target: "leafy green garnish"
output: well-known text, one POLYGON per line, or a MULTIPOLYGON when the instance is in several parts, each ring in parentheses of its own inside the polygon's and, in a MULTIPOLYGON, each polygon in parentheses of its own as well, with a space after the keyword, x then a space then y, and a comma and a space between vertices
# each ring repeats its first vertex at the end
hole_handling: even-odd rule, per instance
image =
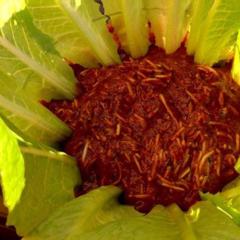
MULTIPOLYGON (((34 38, 32 32, 36 31, 35 26, 27 23, 31 20, 27 11, 21 11, 13 16, 0 30, 0 69, 9 75, 15 83, 16 87, 11 89, 13 91, 23 91, 27 94, 29 99, 46 99, 48 100, 52 98, 73 98, 75 91, 75 79, 71 68, 58 56, 45 51, 34 38)), ((46 46, 48 43, 46 40, 45 42, 46 46)))
POLYGON ((228 216, 212 204, 206 201, 202 201, 197 203, 191 208, 188 210, 187 217, 192 228, 195 234, 197 240, 235 240, 239 239, 240 229, 228 216))
POLYGON ((54 235, 54 239, 63 240, 68 238, 77 239, 82 239, 86 232, 90 232, 95 229, 109 222, 115 221, 119 219, 127 219, 131 216, 138 216, 142 214, 136 212, 133 208, 125 206, 121 206, 117 203, 116 199, 120 193, 119 189, 115 187, 103 187, 82 196, 66 204, 51 215, 49 219, 43 223, 25 239, 52 239, 54 235), (62 228, 59 228, 61 224, 62 228))
POLYGON ((98 10, 99 6, 95 1, 83 0, 80 1, 76 0, 72 1, 60 0, 59 1, 55 0, 42 1, 36 0, 27 0, 28 7, 34 18, 34 21, 39 28, 45 33, 49 34, 54 39, 56 48, 62 56, 75 63, 78 63, 86 67, 97 66, 99 62, 102 64, 107 65, 121 62, 117 52, 117 47, 106 27, 106 18, 103 17, 98 10))
POLYGON ((134 2, 127 0, 102 0, 104 7, 105 14, 110 17, 110 22, 114 28, 115 33, 117 33, 123 49, 133 57, 136 58, 142 56, 144 56, 147 52, 149 44, 148 38, 147 21, 146 15, 143 10, 144 6, 144 2, 141 0, 135 0, 134 2))
POLYGON ((221 191, 221 196, 228 201, 231 205, 233 207, 239 211, 240 213, 240 177, 237 178, 231 182, 226 186, 224 188, 222 192, 221 191))
POLYGON ((202 64, 212 65, 217 62, 221 60, 229 59, 233 55, 234 47, 236 41, 237 33, 240 28, 240 1, 236 0, 227 1, 227 0, 204 1, 198 0, 195 5, 192 22, 191 24, 193 31, 190 31, 189 38, 189 44, 187 45, 189 53, 194 53, 195 61, 202 64))
MULTIPOLYGON (((26 184, 20 200, 14 209, 11 209, 8 217, 8 225, 14 225, 17 229, 17 231, 20 236, 24 236, 28 234, 52 213, 66 203, 74 199, 74 187, 80 183, 79 174, 75 160, 63 153, 59 153, 52 149, 38 144, 20 143, 20 148, 24 157, 24 161, 26 184)), ((18 180, 10 176, 8 180, 13 179, 18 180)), ((11 188, 11 190, 15 188, 11 188)))
POLYGON ((191 27, 190 32, 187 43, 187 48, 188 54, 193 55, 195 52, 197 48, 199 39, 200 39, 201 35, 204 30, 203 27, 204 27, 204 23, 214 2, 214 0, 195 0, 194 4, 193 5, 193 13, 191 21, 191 27))
POLYGON ((3 192, 4 198, 4 202, 10 211, 15 207, 20 198, 25 185, 24 168, 24 160, 18 144, 17 136, 7 127, 1 118, 0 119, 0 170, 1 184, 3 192))
POLYGON ((1 11, 0 18, 0 27, 2 27, 5 23, 6 22, 13 16, 11 15, 19 11, 24 9, 26 5, 25 2, 25 0, 12 0, 10 1, 0 0, 0 7, 1 11))
POLYGON ((233 65, 232 71, 232 75, 235 80, 239 85, 240 83, 240 30, 238 33, 237 43, 236 41, 235 48, 235 53, 233 65))
POLYGON ((235 208, 232 206, 231 201, 228 201, 222 197, 219 193, 214 195, 209 193, 204 193, 206 194, 201 194, 202 199, 207 200, 208 200, 211 202, 224 212, 228 214, 233 220, 236 224, 240 225, 240 211, 239 211, 235 208))
POLYGON ((175 205, 169 207, 157 206, 147 215, 140 214, 131 207, 120 205, 118 201, 120 189, 110 186, 100 188, 74 199, 74 186, 80 183, 79 174, 74 159, 45 145, 53 145, 68 136, 71 130, 39 103, 38 99, 73 98, 75 91, 75 81, 72 71, 63 58, 72 63, 79 63, 86 67, 119 63, 120 59, 117 50, 118 46, 107 29, 106 23, 108 19, 119 38, 122 48, 133 57, 144 56, 149 47, 148 30, 148 21, 155 36, 156 44, 165 49, 167 53, 173 52, 179 47, 188 32, 187 49, 197 62, 211 65, 219 61, 231 58, 235 50, 235 58, 233 68, 234 79, 240 80, 239 51, 240 39, 236 42, 240 26, 240 0, 174 0, 168 1, 158 0, 102 0, 104 10, 104 14, 100 14, 98 2, 91 0, 26 0, 27 9, 23 10, 25 1, 12 1, 0 0, 1 13, 7 9, 0 18, 0 114, 8 124, 19 132, 23 138, 27 137, 34 143, 26 142, 18 137, 0 120, 0 172, 5 202, 9 209, 8 224, 16 227, 18 233, 26 240, 77 240, 120 239, 200 240, 238 240, 240 235, 240 203, 239 178, 232 182, 221 193, 214 195, 208 194, 202 195, 207 201, 198 202, 185 213, 175 205))
POLYGON ((205 193, 201 193, 201 195, 202 199, 207 200, 211 202, 220 209, 228 215, 236 224, 240 226, 240 176, 226 186, 224 188, 222 192, 215 194, 205 193))
POLYGON ((240 173, 240 158, 238 158, 237 162, 234 167, 237 172, 240 173))
POLYGON ((118 240, 133 239, 144 240, 146 239, 153 240, 157 239, 162 240, 213 240, 217 239, 226 240, 237 240, 240 233, 240 228, 234 224, 230 218, 209 202, 200 202, 196 204, 186 213, 183 212, 175 205, 165 208, 161 206, 156 206, 148 215, 143 215, 137 212, 132 207, 120 205, 117 200, 120 193, 116 187, 108 186, 110 187, 102 187, 96 190, 90 192, 74 200, 67 203, 56 211, 44 222, 37 228, 24 238, 26 240, 63 240, 67 239, 76 240, 101 240, 99 239, 110 240, 114 239, 118 240))
POLYGON ((69 128, 61 121, 49 111, 39 103, 32 100, 26 95, 24 91, 18 91, 14 93, 13 88, 14 90, 15 82, 11 77, 6 75, 0 71, 0 82, 1 86, 0 91, 0 113, 20 131, 24 135, 36 141, 42 142, 46 144, 53 145, 57 142, 66 138, 70 133, 69 128))
POLYGON ((169 1, 161 0, 144 0, 148 21, 151 23, 151 28, 155 36, 156 45, 166 50, 166 53, 172 53, 177 50, 180 46, 187 32, 189 25, 190 15, 191 17, 192 0, 173 0, 169 1))

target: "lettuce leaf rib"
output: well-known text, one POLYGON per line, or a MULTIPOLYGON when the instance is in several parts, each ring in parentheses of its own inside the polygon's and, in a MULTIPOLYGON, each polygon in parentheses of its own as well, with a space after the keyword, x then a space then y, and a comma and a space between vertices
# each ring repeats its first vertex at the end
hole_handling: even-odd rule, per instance
POLYGON ((188 54, 192 55, 195 53, 198 43, 199 45, 199 40, 203 30, 203 26, 205 21, 212 6, 214 2, 214 0, 195 0, 194 4, 193 5, 193 12, 191 22, 191 26, 189 35, 187 43, 187 48, 188 54))
POLYGON ((115 1, 109 0, 102 0, 103 5, 105 14, 110 17, 110 22, 112 25, 116 34, 118 35, 122 48, 130 55, 135 58, 143 56, 147 53, 150 44, 148 40, 148 30, 146 14, 143 10, 144 4, 143 0, 113 0, 115 1))
MULTIPOLYGON (((23 71, 27 71, 25 70, 30 69, 32 70, 38 74, 44 76, 42 77, 51 84, 56 90, 57 91, 62 92, 64 96, 72 97, 73 87, 73 85, 71 90, 71 83, 66 82, 66 80, 63 76, 59 75, 59 76, 45 68, 41 65, 38 63, 33 61, 31 57, 25 55, 17 48, 5 39, 1 37, 0 38, 0 45, 7 51, 16 56, 16 58, 21 60, 25 65, 29 67, 30 68, 19 69, 17 70, 19 71, 14 73, 15 76, 23 71), (70 91, 69 89, 70 86, 70 91)), ((1 59, 6 61, 6 58, 1 59)))
POLYGON ((225 60, 230 58, 233 56, 234 46, 237 37, 237 33, 240 28, 240 1, 236 0, 215 0, 211 6, 211 1, 207 3, 204 1, 199 5, 200 9, 196 7, 193 15, 194 17, 191 25, 194 31, 190 31, 188 49, 188 53, 195 53, 194 57, 196 62, 202 64, 213 65, 221 60, 225 60), (197 32, 197 36, 195 36, 196 30, 197 32))
MULTIPOLYGON (((33 25, 28 24, 29 18, 27 11, 21 11, 11 18, 0 30, 0 69, 15 79, 16 85, 16 89, 11 90, 23 91, 28 94, 29 98, 38 100, 42 99, 59 98, 72 98, 75 93, 75 79, 72 70, 60 57, 44 50, 32 36, 31 31, 36 31, 33 25)), ((48 43, 46 40, 45 42, 46 46, 48 43)))
POLYGON ((151 24, 151 28, 155 36, 156 45, 166 50, 166 53, 172 53, 179 48, 188 30, 191 13, 192 6, 193 0, 171 0, 167 1, 163 0, 144 0, 145 8, 148 20, 151 24))
POLYGON ((57 0, 44 1, 34 0, 27 0, 28 8, 33 16, 34 22, 43 32, 50 35, 54 40, 56 49, 58 50, 63 57, 75 63, 78 63, 86 67, 90 67, 97 66, 99 62, 104 65, 108 65, 121 62, 117 50, 117 45, 112 38, 106 27, 106 18, 100 13, 98 4, 94 1, 82 0, 83 1, 57 0))
POLYGON ((0 82, 1 86, 0 91, 0 114, 2 115, 18 129, 23 135, 28 137, 36 141, 42 142, 46 144, 52 145, 61 140, 65 139, 70 133, 69 128, 61 121, 49 111, 39 103, 34 101, 30 99, 22 92, 14 92, 11 87, 14 82, 11 77, 8 76, 0 71, 0 82))

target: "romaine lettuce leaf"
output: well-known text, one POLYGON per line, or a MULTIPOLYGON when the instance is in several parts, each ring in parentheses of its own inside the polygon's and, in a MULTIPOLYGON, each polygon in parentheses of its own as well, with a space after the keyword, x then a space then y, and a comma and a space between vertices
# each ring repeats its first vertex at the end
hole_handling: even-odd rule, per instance
POLYGON ((38 227, 27 236, 23 240, 63 240, 67 239, 72 240, 98 240, 102 239, 107 240, 122 240, 133 239, 143 240, 147 239, 152 240, 180 240, 213 240, 217 239, 226 240, 236 240, 239 238, 240 228, 226 215, 209 202, 200 202, 196 204, 186 213, 182 212, 175 204, 167 208, 160 206, 156 206, 148 215, 142 215, 129 206, 120 205, 117 200, 120 193, 116 187, 108 186, 94 190, 66 204, 54 212, 46 221, 41 223, 38 227))
POLYGON ((155 36, 156 45, 166 50, 166 53, 172 53, 178 48, 179 48, 187 32, 189 24, 190 16, 191 16, 192 0, 171 0, 167 1, 163 0, 144 0, 148 20, 151 24, 151 28, 155 36))
POLYGON ((24 158, 25 176, 26 182, 25 187, 20 200, 14 209, 9 209, 11 210, 9 214, 7 223, 16 227, 18 234, 22 236, 26 235, 48 217, 54 210, 59 208, 74 198, 74 187, 81 182, 80 181, 79 172, 75 160, 63 153, 59 153, 52 149, 38 144, 32 144, 23 142, 19 145, 24 158))
POLYGON ((37 102, 31 99, 26 95, 24 91, 14 91, 16 84, 15 80, 11 77, 7 75, 0 71, 0 115, 2 115, 24 135, 35 141, 42 142, 46 144, 53 145, 58 142, 66 138, 70 133, 70 129, 60 120, 52 113, 47 109, 37 102))
POLYGON ((73 1, 69 0, 50 0, 46 1, 42 0, 27 0, 28 7, 37 26, 45 33, 50 35, 54 40, 56 49, 59 51, 62 56, 75 63, 78 63, 86 67, 90 67, 97 66, 99 62, 104 65, 107 65, 121 62, 117 51, 117 47, 106 27, 106 18, 98 11, 99 6, 95 1, 83 0, 80 1, 76 0, 73 1))
MULTIPOLYGON (((12 91, 23 91, 27 94, 29 99, 38 99, 36 100, 44 99, 48 100, 54 98, 73 98, 76 89, 75 84, 75 80, 71 67, 58 56, 43 49, 48 47, 40 46, 40 41, 36 39, 41 39, 42 34, 38 31, 36 38, 34 34, 37 30, 31 22, 30 16, 26 10, 15 14, 0 30, 0 69, 13 78, 16 84, 16 89, 12 88, 12 91)), ((50 44, 45 37, 43 44, 46 45, 50 44)))
POLYGON ((227 186, 226 185, 221 193, 221 195, 224 199, 228 200, 226 201, 232 205, 230 206, 232 206, 240 212, 240 177, 239 177, 234 180, 235 181, 230 182, 227 186))
POLYGON ((15 207, 20 198, 25 185, 24 168, 24 160, 18 144, 17 136, 8 128, 1 118, 0 119, 0 170, 1 184, 3 192, 4 198, 4 202, 10 211, 15 207))
POLYGON ((148 37, 148 31, 146 14, 143 10, 144 6, 143 0, 130 0, 132 1, 126 0, 102 0, 103 5, 104 9, 106 15, 110 17, 110 22, 112 25, 120 40, 122 48, 133 57, 136 58, 142 56, 144 56, 147 52, 149 44, 148 37))
POLYGON ((240 84, 240 30, 238 33, 237 43, 236 41, 235 46, 235 53, 233 65, 232 70, 232 75, 235 81, 239 84, 240 84))
POLYGON ((191 208, 188 210, 187 217, 192 228, 195 234, 197 240, 238 240, 240 235, 240 229, 226 214, 221 211, 211 203, 206 201, 202 201, 197 203, 191 208))
POLYGON ((193 55, 195 52, 200 39, 201 35, 204 30, 203 28, 205 20, 208 16, 208 14, 214 2, 214 0, 195 0, 193 6, 192 12, 193 14, 191 20, 191 26, 187 43, 187 50, 188 54, 193 55))
POLYGON ((25 0, 14 0, 8 1, 4 0, 0 0, 0 7, 1 11, 0 18, 0 28, 11 18, 12 14, 13 14, 19 11, 24 9, 26 5, 25 2, 25 0))
MULTIPOLYGON (((8 224, 16 227, 19 234, 27 240, 75 240, 79 239, 94 240, 102 239, 107 240, 135 239, 186 240, 239 240, 240 228, 236 225, 240 208, 239 179, 233 182, 223 190, 221 194, 197 203, 185 214, 175 205, 165 208, 157 205, 148 215, 142 215, 129 206, 123 206, 118 203, 119 189, 111 186, 99 188, 74 200, 73 187, 80 182, 78 170, 73 159, 46 146, 21 142, 19 146, 24 157, 26 185, 19 202, 15 205, 20 196, 23 180, 21 176, 16 197, 5 198, 10 210, 8 224)), ((36 141, 52 144, 68 135, 69 129, 35 100, 42 96, 49 98, 64 95, 70 98, 74 92, 70 90, 67 95, 63 84, 69 85, 74 90, 71 71, 54 50, 48 48, 49 41, 44 42, 43 34, 35 28, 25 10, 15 16, 2 27, 0 39, 0 70, 0 114, 25 135, 36 141), (58 89, 56 96, 52 91, 52 85, 58 89), (31 90, 36 97, 30 96, 31 90)), ((95 66, 101 63, 106 65, 119 62, 116 45, 105 27, 106 17, 99 12, 97 3, 89 0, 27 0, 34 21, 43 32, 51 36, 57 49, 63 57, 86 66, 95 66)), ((120 38, 123 48, 134 57, 143 56, 149 47, 147 21, 151 19, 152 28, 155 33, 158 46, 164 47, 169 54, 179 47, 188 27, 192 1, 188 0, 180 1, 144 1, 110 0, 103 0, 104 8, 120 38)), ((194 53, 196 61, 211 64, 231 56, 239 27, 239 0, 218 0, 206 2, 194 0, 195 4, 192 25, 188 46, 189 53, 194 53), (195 13, 198 8, 199 15, 195 13)), ((17 153, 21 171, 21 155, 15 138, 9 141, 14 147, 13 153, 17 153)), ((5 180, 7 191, 14 187, 5 180)), ((12 167, 16 160, 8 158, 12 167)), ((235 72, 239 64, 235 57, 235 72)), ((0 172, 4 174, 4 169, 0 165, 0 172)), ((6 134, 6 129, 2 131, 6 134)), ((8 192, 5 196, 10 196, 8 192)))
POLYGON ((102 187, 93 191, 66 204, 60 209, 53 213, 48 220, 40 225, 41 226, 31 233, 29 239, 38 239, 40 236, 40 239, 51 239, 54 235, 54 239, 62 240, 66 239, 71 238, 81 239, 86 232, 90 232, 97 227, 109 222, 115 221, 122 218, 125 219, 129 218, 131 216, 140 216, 141 214, 137 212, 132 208, 127 206, 120 206, 116 200, 121 191, 118 188, 111 186, 109 187, 102 187), (58 227, 62 225, 61 229, 58 227))
POLYGON ((222 191, 216 194, 204 193, 206 194, 201 194, 202 199, 208 200, 210 201, 220 209, 224 212, 229 215, 230 219, 231 217, 235 223, 240 226, 240 177, 237 177, 237 178, 225 186, 222 191))
POLYGON ((199 4, 200 10, 197 6, 193 15, 192 29, 200 29, 196 30, 190 31, 189 39, 192 40, 188 46, 188 53, 195 53, 194 57, 196 62, 203 64, 212 65, 222 60, 229 59, 233 54, 235 40, 236 42, 237 33, 240 27, 240 1, 236 0, 215 0, 211 6, 211 1, 208 2, 204 1, 199 4), (197 35, 195 36, 196 31, 197 31, 197 35))
POLYGON ((231 219, 238 225, 240 225, 240 211, 237 209, 232 205, 232 199, 229 201, 222 196, 221 195, 220 193, 215 194, 205 193, 206 194, 201 194, 202 199, 203 199, 207 200, 211 202, 225 213, 228 214, 231 219))
POLYGON ((54 213, 50 217, 47 221, 43 223, 34 231, 28 236, 23 239, 28 240, 51 240, 62 240, 69 239, 73 240, 78 239, 95 239, 146 239, 146 235, 148 239, 175 239, 174 237, 179 233, 177 228, 173 221, 169 217, 166 210, 162 207, 158 207, 147 216, 139 213, 131 207, 120 205, 117 200, 120 193, 119 189, 115 187, 110 186, 108 187, 102 187, 93 191, 70 202, 54 213))

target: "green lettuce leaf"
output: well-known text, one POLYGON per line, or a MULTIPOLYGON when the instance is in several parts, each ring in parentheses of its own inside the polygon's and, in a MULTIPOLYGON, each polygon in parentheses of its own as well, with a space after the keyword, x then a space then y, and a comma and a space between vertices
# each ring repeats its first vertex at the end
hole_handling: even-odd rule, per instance
POLYGON ((28 96, 30 98, 39 100, 44 99, 48 100, 54 98, 72 98, 75 93, 75 79, 71 68, 58 56, 45 50, 50 48, 49 43, 45 37, 41 46, 40 41, 35 40, 43 38, 42 34, 38 31, 35 38, 35 34, 37 30, 31 22, 31 18, 26 10, 15 14, 0 30, 0 69, 13 78, 15 82, 15 88, 12 88, 12 91, 24 91, 28 96))
POLYGON ((191 26, 189 35, 187 43, 187 50, 188 54, 193 55, 195 52, 200 39, 201 35, 204 30, 203 28, 205 20, 208 16, 208 14, 214 2, 214 0, 195 0, 192 11, 193 13, 191 20, 191 26))
POLYGON ((102 0, 104 8, 105 14, 110 17, 110 21, 112 25, 120 40, 122 48, 133 57, 135 58, 143 56, 147 53, 149 44, 148 37, 147 19, 144 10, 143 12, 144 4, 143 0, 136 0, 132 1, 126 0, 102 0))
MULTIPOLYGON (((88 67, 96 66, 100 63, 106 65, 121 62, 117 53, 117 46, 107 30, 105 22, 108 15, 125 51, 136 57, 142 56, 147 52, 149 44, 147 23, 148 19, 156 36, 158 46, 164 47, 167 53, 175 51, 180 45, 188 29, 193 4, 193 15, 188 43, 188 52, 195 55, 195 60, 201 63, 212 64, 222 59, 229 58, 233 52, 240 22, 239 0, 217 0, 208 2, 197 0, 146 1, 112 0, 103 0, 105 16, 98 11, 99 6, 95 1, 85 0, 27 0, 28 9, 17 14, 1 27, 0 40, 0 116, 2 116, 25 136, 40 142, 51 145, 64 138, 69 134, 69 129, 51 113, 35 100, 41 98, 73 97, 75 88, 72 71, 56 52, 54 46, 64 58, 72 62, 76 62, 88 67), (38 28, 33 25, 31 15, 38 28), (56 93, 52 92, 56 87, 56 93), (32 12, 30 17, 28 11, 32 12)), ((9 208, 8 225, 14 225, 19 235, 24 236, 24 240, 85 240, 157 239, 164 240, 238 240, 240 235, 239 218, 240 204, 239 179, 232 182, 218 195, 205 195, 206 201, 197 202, 187 213, 183 212, 175 205, 169 207, 157 206, 147 215, 140 214, 131 207, 118 204, 119 188, 110 186, 99 188, 74 200, 73 187, 80 183, 78 170, 73 159, 48 147, 36 143, 32 144, 19 140, 20 150, 16 140, 0 121, 0 132, 4 136, 0 143, 0 154, 7 152, 0 160, 0 170, 5 197, 5 201, 9 208), (19 170, 13 179, 9 181, 11 171, 19 170), (11 193, 12 188, 16 191, 16 196, 11 193), (23 160, 21 153, 24 157, 24 166, 20 165, 23 160), (21 195, 25 179, 25 187, 21 195)), ((239 62, 236 56, 233 71, 238 71, 239 62)))
POLYGON ((140 214, 131 207, 127 206, 119 205, 117 199, 120 193, 119 189, 115 187, 110 186, 108 187, 102 187, 76 199, 68 203, 60 209, 53 213, 47 221, 43 223, 34 231, 28 236, 23 238, 26 240, 44 240, 56 239, 60 240, 69 239, 73 240, 78 239, 107 239, 146 239, 146 235, 148 239, 175 239, 171 237, 178 234, 178 230, 173 222, 168 216, 166 211, 161 206, 146 216, 140 214), (156 238, 159 236, 163 238, 156 238))
POLYGON ((213 205, 209 202, 205 201, 202 201, 195 204, 187 213, 187 217, 192 228, 195 234, 197 240, 234 240, 238 240, 240 235, 240 229, 228 216, 213 205))
POLYGON ((175 205, 165 208, 161 206, 156 206, 148 215, 143 215, 135 211, 132 207, 120 205, 117 200, 120 193, 116 187, 108 186, 94 190, 66 204, 54 212, 46 221, 42 223, 33 231, 29 235, 24 237, 24 240, 63 240, 67 239, 72 240, 98 240, 102 239, 107 240, 118 240, 133 239, 144 240, 146 239, 153 240, 157 239, 162 240, 213 240, 217 239, 226 240, 236 240, 239 238, 240 230, 227 215, 217 209, 215 206, 208 202, 200 202, 196 204, 186 213, 183 212, 175 205))
POLYGON ((195 53, 194 57, 196 62, 203 64, 212 65, 222 60, 228 59, 232 57, 234 49, 234 44, 236 41, 238 31, 240 27, 240 1, 236 0, 215 0, 214 2, 210 1, 199 1, 195 8, 195 12, 193 14, 193 20, 191 25, 194 30, 190 31, 188 49, 188 53, 195 53))
POLYGON ((50 35, 54 40, 56 49, 59 51, 62 56, 75 63, 78 63, 86 67, 90 67, 97 66, 99 62, 104 65, 107 65, 121 62, 117 51, 117 47, 106 27, 106 19, 99 11, 99 6, 95 1, 83 0, 80 1, 76 0, 50 0, 46 1, 32 0, 27 0, 28 7, 37 26, 45 33, 50 35))
POLYGON ((0 0, 0 7, 1 11, 0 18, 0 28, 11 18, 12 14, 13 14, 19 11, 24 9, 26 5, 25 2, 25 0, 14 0, 8 1, 4 0, 0 0))
POLYGON ((234 168, 236 171, 236 172, 240 173, 240 156, 237 160, 236 164, 235 164, 234 168))
POLYGON ((178 48, 179 48, 187 32, 189 24, 190 16, 191 16, 192 0, 172 0, 168 1, 162 0, 144 0, 148 20, 151 24, 151 28, 155 36, 156 45, 166 50, 166 53, 172 53, 178 48))
POLYGON ((61 209, 60 207, 74 198, 74 187, 80 183, 79 172, 75 160, 63 153, 57 152, 42 145, 26 143, 20 143, 20 148, 24 158, 25 176, 26 182, 25 187, 20 200, 13 210, 11 210, 8 217, 7 224, 15 226, 19 235, 22 236, 26 235, 30 232, 49 216, 56 209, 61 209))
POLYGON ((240 177, 238 177, 223 188, 222 192, 220 192, 216 194, 204 193, 206 194, 201 194, 202 199, 208 200, 210 201, 216 206, 228 215, 236 224, 240 226, 240 177))
POLYGON ((235 181, 230 182, 227 186, 226 185, 221 193, 221 195, 229 204, 240 212, 240 177, 239 177, 234 180, 235 181))
POLYGON ((39 103, 31 99, 26 95, 24 91, 20 92, 15 92, 15 94, 13 90, 16 85, 14 79, 0 71, 0 114, 19 130, 23 136, 26 136, 36 141, 42 142, 46 144, 53 145, 61 140, 65 139, 70 133, 69 128, 52 113, 44 107, 39 103))
POLYGON ((227 214, 228 214, 231 219, 238 225, 240 225, 240 211, 233 206, 232 203, 232 199, 229 201, 220 195, 220 193, 214 194, 215 195, 208 193, 204 193, 206 194, 201 194, 202 199, 208 200, 211 202, 220 209, 227 214))
POLYGON ((54 235, 54 239, 63 240, 71 237, 72 238, 81 239, 84 234, 106 223, 114 221, 120 218, 126 219, 131 216, 137 216, 141 215, 132 208, 127 206, 121 206, 117 203, 116 199, 120 193, 119 189, 115 187, 102 187, 78 198, 66 204, 60 209, 53 213, 48 220, 41 224, 39 228, 32 232, 29 237, 26 237, 26 239, 51 239, 54 235), (65 226, 60 229, 59 225, 65 226))
POLYGON ((233 65, 232 70, 232 75, 235 81, 239 84, 240 84, 240 30, 238 33, 237 43, 236 41, 235 48, 235 53, 233 65))
POLYGON ((4 202, 10 211, 15 207, 20 198, 25 185, 24 168, 24 160, 18 144, 17 136, 8 128, 1 118, 0 119, 0 170, 1 184, 3 192, 4 198, 4 202))

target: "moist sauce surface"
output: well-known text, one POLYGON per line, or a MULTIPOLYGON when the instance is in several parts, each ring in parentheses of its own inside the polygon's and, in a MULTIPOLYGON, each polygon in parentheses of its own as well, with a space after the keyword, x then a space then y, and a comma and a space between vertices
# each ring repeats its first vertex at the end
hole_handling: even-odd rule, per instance
POLYGON ((79 166, 83 182, 78 193, 83 194, 99 186, 113 184, 122 188, 125 202, 134 206, 138 211, 147 212, 156 204, 168 205, 176 202, 184 211, 200 199, 199 191, 215 193, 221 190, 223 186, 237 176, 234 167, 240 152, 240 89, 233 81, 230 76, 230 66, 215 68, 194 64, 192 57, 186 55, 186 51, 183 47, 173 54, 166 56, 164 52, 153 46, 146 57, 135 60, 126 57, 122 64, 114 66, 95 69, 84 69, 76 65, 72 66, 78 81, 79 95, 72 101, 53 101, 45 104, 48 108, 67 124, 74 131, 71 137, 65 144, 65 151, 76 158, 79 166))

